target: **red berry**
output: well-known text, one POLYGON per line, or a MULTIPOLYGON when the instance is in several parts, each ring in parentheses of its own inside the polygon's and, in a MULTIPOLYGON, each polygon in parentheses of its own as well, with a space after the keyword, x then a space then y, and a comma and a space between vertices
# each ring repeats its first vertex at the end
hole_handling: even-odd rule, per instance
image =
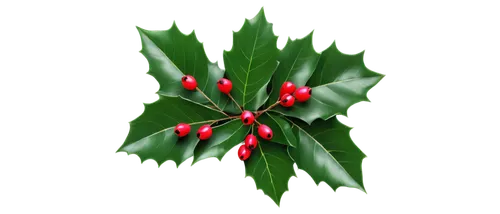
POLYGON ((187 135, 190 132, 191 128, 189 124, 181 123, 177 124, 174 130, 174 133, 179 137, 183 137, 187 135))
POLYGON ((244 142, 246 147, 252 150, 256 148, 258 144, 258 142, 256 136, 252 134, 248 134, 250 135, 246 135, 248 136, 246 137, 244 142))
POLYGON ((255 118, 252 112, 246 110, 242 112, 241 116, 240 116, 243 123, 243 124, 248 125, 254 124, 253 123, 255 119, 255 118))
POLYGON ((289 107, 293 106, 294 102, 295 102, 295 98, 291 95, 287 93, 282 96, 280 100, 280 104, 285 107, 289 107))
POLYGON ((292 82, 288 81, 284 83, 283 83, 280 90, 280 97, 284 96, 283 95, 288 93, 289 94, 293 94, 295 92, 296 88, 296 87, 292 82))
POLYGON ((182 80, 182 84, 185 89, 190 90, 195 90, 197 86, 197 83, 194 77, 190 75, 187 75, 183 76, 181 80, 182 80))
POLYGON ((258 127, 258 132, 259 136, 263 138, 263 139, 270 140, 272 137, 273 136, 273 132, 272 132, 271 128, 266 125, 263 124, 258 127))
POLYGON ((232 88, 232 82, 229 80, 225 78, 221 78, 217 83, 218 88, 222 93, 229 94, 232 88))
POLYGON ((312 92, 312 89, 310 87, 304 86, 299 88, 298 88, 294 95, 295 95, 296 100, 299 102, 304 102, 308 100, 311 96, 312 92))
POLYGON ((244 145, 241 145, 238 151, 238 155, 239 159, 243 161, 248 159, 249 158, 251 154, 251 150, 244 145))
POLYGON ((212 129, 210 125, 204 125, 202 126, 198 129, 197 136, 200 140, 205 140, 211 137, 212 135, 212 129))

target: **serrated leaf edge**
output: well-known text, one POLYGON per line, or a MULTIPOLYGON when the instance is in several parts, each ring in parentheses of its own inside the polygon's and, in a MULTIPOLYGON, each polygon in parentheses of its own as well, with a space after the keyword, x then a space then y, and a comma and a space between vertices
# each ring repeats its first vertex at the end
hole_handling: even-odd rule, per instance
MULTIPOLYGON (((281 208, 285 199, 285 197, 291 190, 289 189, 284 191, 283 194, 280 194, 280 197, 278 202, 273 201, 264 191, 262 188, 257 188, 257 186, 255 184, 254 177, 252 176, 246 175, 242 177, 244 177, 252 181, 252 185, 255 189, 257 192, 261 192, 265 197, 273 203, 276 207, 277 208, 281 208), (278 203, 281 206, 276 206, 278 203)), ((298 176, 298 174, 296 170, 294 170, 294 175, 290 176, 288 179, 288 180, 287 184, 291 183, 292 179, 297 178, 298 176)), ((260 151, 263 158, 264 154, 264 153, 261 148, 260 151)), ((266 161, 266 166, 267 167, 268 167, 267 164, 268 165, 266 161)), ((267 168, 269 173, 269 168, 267 168)), ((288 154, 288 150, 287 148, 287 152, 288 154)), ((274 186, 273 184, 273 188, 274 190, 274 186)), ((274 192, 276 193, 276 189, 274 192)), ((259 148, 261 147, 259 146, 258 146, 259 148)), ((296 162, 294 161, 293 161, 294 163, 296 162)), ((269 179, 272 180, 272 178, 269 179)))
MULTIPOLYGON (((331 158, 336 161, 338 165, 342 166, 332 154, 318 141, 306 131, 292 121, 285 117, 286 121, 287 120, 295 126, 297 126, 297 128, 308 136, 321 146, 321 147, 331 158)), ((365 177, 365 170, 364 165, 367 159, 367 156, 365 151, 356 144, 356 142, 352 141, 351 137, 351 142, 356 145, 356 147, 362 150, 365 155, 362 162, 361 168, 363 172, 363 177, 365 177)), ((368 190, 366 186, 366 182, 364 178, 363 180, 363 184, 358 186, 362 187, 361 191, 362 191, 363 195, 367 196, 368 194, 368 190)), ((351 132, 355 129, 351 126, 350 126, 339 120, 343 125, 349 129, 349 132, 351 132)), ((334 188, 329 186, 333 191, 337 190, 343 187, 347 189, 350 187, 340 185, 339 186, 334 188)), ((316 181, 314 182, 318 184, 317 186, 321 185, 322 184, 328 186, 325 181, 316 181)), ((291 156, 289 151, 287 147, 287 152, 291 159, 296 163, 292 156, 291 156)), ((343 166, 342 169, 347 175, 351 176, 345 169, 343 166)), ((300 170, 306 175, 307 175, 306 171, 297 167, 300 170)), ((356 190, 358 189, 350 186, 351 189, 356 190)), ((311 179, 313 181, 312 176, 308 175, 311 179)))
MULTIPOLYGON (((201 159, 196 159, 194 158, 195 156, 193 155, 193 161, 191 166, 192 166, 196 163, 202 160, 208 159, 211 158, 215 158, 219 160, 220 163, 227 153, 226 151, 226 153, 219 157, 220 156, 209 157, 201 159)), ((224 140, 220 142, 225 142, 228 139, 235 135, 235 133, 239 131, 243 127, 245 127, 246 126, 242 123, 240 127, 228 137, 224 140)), ((220 143, 219 144, 213 145, 210 147, 206 149, 208 149, 212 148, 216 146, 220 145, 220 143)), ((214 129, 220 127, 224 125, 226 125, 226 123, 218 126, 214 127, 214 129)), ((234 119, 227 122, 228 123, 234 121, 239 119, 234 119)), ((229 149, 230 150, 233 148, 229 149)))
MULTIPOLYGON (((287 146, 293 147, 295 148, 298 146, 296 145, 291 144, 291 143, 288 137, 284 131, 282 130, 284 130, 282 126, 275 120, 271 114, 268 113, 270 112, 266 112, 266 113, 272 120, 276 122, 276 123, 280 128, 281 131, 287 140, 288 142, 287 146)), ((273 142, 272 140, 271 142, 273 142)), ((281 144, 280 142, 279 144, 281 144)))
MULTIPOLYGON (((124 152, 128 154, 126 155, 130 155, 133 154, 139 157, 141 161, 141 164, 145 162, 147 160, 153 160, 158 164, 158 168, 163 164, 168 161, 172 161, 175 162, 177 169, 185 160, 179 163, 173 160, 167 160, 163 162, 160 163, 160 162, 152 158, 148 158, 144 159, 135 153, 129 153, 128 151, 122 150, 123 146, 123 143, 118 150, 114 153, 124 152)), ((216 112, 221 113, 221 112, 201 104, 188 99, 181 96, 165 96, 168 97, 177 97, 184 100, 211 110, 216 112)), ((152 135, 157 134, 161 132, 168 131, 166 130, 174 128, 172 127, 168 127, 170 128, 163 129, 154 133, 151 134, 136 141, 134 143, 152 135)), ((188 123, 188 124, 193 125, 204 123, 212 122, 214 120, 207 120, 205 121, 201 121, 192 123, 188 123)), ((130 126, 132 122, 138 118, 144 113, 145 109, 144 110, 141 114, 131 121, 129 122, 129 126, 130 126)), ((146 107, 155 103, 154 101, 153 103, 144 103, 142 104, 146 107)), ((161 95, 159 99, 156 102, 160 101, 161 100, 163 95, 161 95)), ((199 139, 196 144, 196 146, 199 142, 199 139)))

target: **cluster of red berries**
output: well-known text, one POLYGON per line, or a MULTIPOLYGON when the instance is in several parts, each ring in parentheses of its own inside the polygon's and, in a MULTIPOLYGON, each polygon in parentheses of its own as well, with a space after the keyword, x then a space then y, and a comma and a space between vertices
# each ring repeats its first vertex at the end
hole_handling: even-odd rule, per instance
POLYGON ((284 107, 290 107, 294 105, 296 99, 299 102, 303 102, 307 101, 310 97, 312 93, 312 89, 308 86, 304 86, 300 87, 296 90, 296 85, 291 82, 288 81, 284 83, 283 84, 280 90, 280 104, 284 107))
MULTIPOLYGON (((258 144, 258 141, 255 135, 251 134, 248 134, 245 139, 243 145, 241 145, 238 151, 238 157, 243 161, 249 158, 252 152, 252 150, 256 148, 258 144)), ((273 134, 272 129, 268 126, 264 124, 260 124, 258 128, 258 135, 262 138, 266 140, 271 140, 273 136, 273 134)), ((253 113, 249 111, 245 110, 246 111, 243 111, 240 117, 244 125, 252 125, 255 120, 255 117, 253 113)))
MULTIPOLYGON (((198 129, 197 136, 200 140, 205 140, 211 137, 212 133, 212 129, 210 125, 203 125, 198 129)), ((180 123, 178 124, 177 124, 174 130, 175 134, 179 137, 183 137, 187 135, 191 130, 190 124, 180 123)))
MULTIPOLYGON (((296 86, 291 82, 285 82, 280 89, 280 97, 279 102, 283 107, 292 107, 296 99, 299 102, 306 102, 310 97, 312 92, 311 88, 306 86, 300 87, 296 90, 296 86)), ((252 134, 248 134, 245 139, 243 145, 241 145, 238 151, 238 157, 243 161, 249 158, 253 149, 257 148, 258 142, 256 136, 252 134)), ((212 135, 212 130, 211 125, 205 124, 200 127, 197 132, 197 137, 201 140, 208 140, 212 135)), ((188 90, 193 90, 197 89, 197 83, 194 77, 190 75, 184 75, 181 80, 183 87, 188 90)), ((221 78, 217 83, 218 88, 221 92, 230 96, 230 92, 232 89, 232 82, 226 78, 221 78)), ((270 127, 264 124, 259 123, 258 132, 260 137, 266 140, 271 140, 273 136, 273 133, 270 127)), ((190 124, 180 123, 174 128, 174 133, 179 137, 183 137, 189 134, 191 130, 190 124)), ((256 116, 251 112, 246 110, 241 113, 240 118, 244 125, 253 125, 256 116)))

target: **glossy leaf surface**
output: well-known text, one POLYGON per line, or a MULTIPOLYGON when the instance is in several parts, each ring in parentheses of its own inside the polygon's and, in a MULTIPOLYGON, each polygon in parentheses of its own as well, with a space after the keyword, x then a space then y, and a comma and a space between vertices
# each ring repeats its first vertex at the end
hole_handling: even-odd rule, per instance
POLYGON ((362 151, 354 144, 349 135, 351 128, 344 125, 339 122, 335 116, 327 121, 321 120, 315 120, 311 126, 297 120, 293 122, 295 124, 294 128, 298 136, 298 144, 296 148, 288 148, 290 155, 297 164, 298 168, 307 172, 318 185, 322 180, 335 190, 341 186, 357 188, 365 192, 364 188, 361 168, 362 160, 366 157, 362 151))
POLYGON ((130 131, 123 145, 119 148, 118 152, 125 152, 138 155, 142 162, 148 159, 154 159, 159 165, 168 160, 173 160, 178 166, 184 161, 193 155, 194 150, 199 140, 196 136, 196 130, 202 125, 211 123, 226 116, 219 112, 180 97, 172 97, 160 96, 159 100, 151 104, 145 104, 145 109, 142 115, 130 122, 130 131), (191 132, 186 136, 182 138, 177 137, 174 132, 174 128, 179 123, 186 123, 191 125, 191 132))
POLYGON ((203 47, 193 32, 188 35, 181 33, 175 24, 167 31, 152 31, 138 28, 142 43, 142 53, 149 62, 149 73, 159 82, 159 101, 145 105, 145 112, 130 123, 130 131, 119 151, 138 155, 142 162, 151 158, 160 165, 168 160, 173 160, 177 166, 193 155, 193 163, 212 157, 221 160, 227 152, 244 141, 248 133, 257 135, 258 145, 254 150, 244 150, 249 155, 243 155, 246 175, 253 178, 257 186, 279 206, 282 195, 287 191, 289 178, 295 175, 293 163, 310 175, 317 184, 323 181, 335 190, 342 185, 364 191, 361 163, 365 156, 349 137, 350 128, 337 121, 336 115, 346 115, 348 108, 357 102, 368 101, 367 92, 382 79, 382 75, 368 69, 363 62, 363 52, 353 55, 342 54, 334 43, 320 54, 315 51, 312 44, 312 33, 301 39, 289 40, 281 52, 276 46, 278 37, 273 33, 273 25, 267 21, 262 9, 253 19, 246 19, 239 32, 233 32, 233 44, 231 50, 223 52, 225 71, 209 61, 203 47), (280 106, 277 102, 282 84, 287 81, 293 82, 297 89, 302 86, 312 87, 312 95, 309 99, 308 88, 302 93, 294 94, 295 103, 284 102, 280 106), (266 101, 268 107, 274 104, 278 106, 257 117, 253 127, 244 125, 239 117, 243 110, 262 113, 266 101), (222 77, 229 79, 233 86, 230 93, 242 109, 218 89, 217 82, 222 77), (183 75, 193 75, 201 92, 185 90, 180 81, 183 75), (204 124, 213 124, 212 137, 201 142, 196 136, 196 131, 204 124), (191 132, 183 138, 178 138, 173 131, 178 122, 191 124, 191 132), (269 126, 273 134, 272 140, 264 140, 260 136, 269 136, 270 130, 262 127, 259 135, 256 127, 260 124, 269 126), (203 93, 214 103, 207 100, 203 93))
MULTIPOLYGON (((264 124, 270 127, 273 131, 273 137, 271 141, 289 146, 296 147, 297 143, 297 140, 295 135, 292 130, 291 124, 280 115, 272 114, 270 114, 267 112, 258 117, 259 121, 264 124)), ((262 141, 262 138, 259 137, 259 141, 262 141)))
POLYGON ((280 88, 284 82, 289 81, 293 82, 297 88, 305 85, 313 73, 320 56, 314 49, 312 43, 312 33, 301 39, 293 40, 288 39, 288 42, 278 57, 279 65, 274 75, 272 82, 273 89, 270 95, 269 102, 271 104, 279 99, 280 88))
POLYGON ((384 77, 382 75, 367 69, 363 62, 363 52, 353 55, 347 55, 340 52, 337 48, 334 43, 329 48, 322 52, 321 56, 314 73, 306 84, 312 88, 312 95, 309 100, 303 103, 298 102, 292 107, 288 109, 279 106, 274 110, 283 114, 301 119, 310 124, 316 119, 320 118, 325 120, 336 115, 346 115, 349 107, 354 104, 361 101, 368 101, 367 92, 384 77))
POLYGON ((223 55, 226 72, 227 77, 233 82, 233 90, 231 93, 235 100, 247 110, 254 111, 264 104, 268 97, 266 90, 268 84, 278 64, 277 58, 280 50, 276 47, 277 38, 272 31, 272 24, 268 23, 265 17, 263 9, 251 20, 246 20, 240 31, 233 33, 233 48, 229 51, 225 51, 223 55))
POLYGON ((268 142, 264 142, 259 144, 258 147, 254 149, 249 159, 245 161, 246 175, 252 177, 256 183, 257 189, 262 189, 264 193, 270 197, 279 206, 281 197, 288 189, 288 182, 291 176, 296 176, 293 167, 293 162, 286 150, 286 146, 268 142))
POLYGON ((236 119, 219 126, 213 128, 213 136, 209 139, 204 142, 198 144, 194 152, 194 157, 193 164, 199 161, 210 157, 214 157, 221 160, 226 153, 235 146, 241 143, 248 133, 250 129, 250 126, 246 126, 238 119, 236 119))
POLYGON ((218 68, 217 64, 209 62, 202 45, 195 36, 194 31, 188 35, 181 33, 175 24, 168 30, 158 31, 153 31, 137 28, 141 37, 142 43, 142 48, 141 53, 147 58, 149 65, 149 69, 148 74, 152 75, 158 82, 160 86, 158 94, 166 96, 181 96, 200 103, 209 103, 199 92, 186 90, 181 85, 181 78, 185 75, 192 75, 197 80, 198 86, 209 97, 222 108, 229 104, 227 96, 219 92, 215 83, 224 75, 224 71, 218 68))

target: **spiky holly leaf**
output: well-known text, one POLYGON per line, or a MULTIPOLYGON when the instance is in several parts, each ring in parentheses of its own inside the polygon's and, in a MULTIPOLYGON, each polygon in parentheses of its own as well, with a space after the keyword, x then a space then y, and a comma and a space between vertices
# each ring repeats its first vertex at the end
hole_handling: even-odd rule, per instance
POLYGON ((349 135, 351 129, 338 121, 336 117, 325 120, 316 120, 310 125, 297 120, 291 121, 298 136, 298 144, 296 148, 288 147, 289 154, 297 164, 298 168, 307 172, 318 185, 322 180, 335 190, 341 186, 352 187, 365 191, 363 183, 361 166, 362 160, 367 156, 354 144, 349 135))
POLYGON ((273 135, 272 142, 274 142, 282 144, 293 147, 296 147, 297 143, 297 140, 295 135, 292 130, 290 123, 281 116, 279 115, 270 114, 267 112, 263 114, 257 119, 262 123, 265 124, 270 127, 273 131, 273 135))
POLYGON ((185 90, 181 85, 181 77, 188 74, 194 76, 198 83, 198 87, 219 106, 226 109, 231 112, 238 112, 233 106, 225 107, 230 103, 228 97, 218 91, 216 84, 217 80, 223 77, 224 73, 216 64, 209 61, 205 53, 203 46, 196 38, 194 31, 190 34, 186 35, 180 32, 175 23, 169 30, 155 31, 147 30, 137 27, 142 41, 142 49, 140 52, 147 58, 149 65, 149 69, 148 74, 152 75, 158 82, 160 87, 158 94, 166 96, 181 96, 200 103, 208 103, 207 99, 202 96, 199 92, 185 90))
POLYGON ((269 99, 269 103, 272 104, 279 99, 280 89, 283 83, 287 81, 293 82, 297 87, 304 86, 311 76, 315 69, 320 56, 314 49, 312 43, 312 32, 302 39, 292 40, 288 39, 287 44, 281 52, 278 58, 279 64, 272 81, 272 91, 269 99))
POLYGON ((252 177, 256 183, 257 189, 262 189, 265 195, 267 195, 279 206, 281 197, 288 189, 288 181, 292 176, 296 176, 293 167, 293 161, 287 153, 287 147, 283 145, 267 142, 260 142, 257 148, 252 151, 250 158, 245 161, 245 166, 246 176, 252 177))
POLYGON ((278 64, 277 58, 279 54, 279 50, 276 46, 277 39, 272 30, 272 24, 267 22, 263 9, 251 20, 246 20, 240 31, 233 33, 233 48, 229 51, 224 51, 223 57, 227 77, 233 81, 233 89, 231 93, 237 102, 247 110, 254 111, 264 104, 268 97, 266 90, 269 82, 278 64))
MULTIPOLYGON (((279 144, 260 139, 259 145, 245 163, 246 175, 254 178, 257 187, 279 205, 281 197, 288 188, 287 184, 291 176, 295 175, 292 162, 297 162, 298 167, 309 173, 316 183, 324 181, 335 190, 340 186, 354 187, 364 190, 361 169, 361 161, 365 156, 353 143, 349 136, 349 128, 341 124, 334 116, 338 114, 346 114, 347 108, 359 101, 368 100, 365 93, 384 76, 367 69, 363 62, 363 54, 347 55, 340 53, 334 44, 319 55, 312 47, 312 34, 294 41, 289 40, 281 53, 276 46, 277 38, 272 31, 272 24, 268 23, 262 10, 252 20, 246 20, 240 31, 233 34, 233 46, 231 51, 225 51, 223 55, 227 71, 226 75, 233 83, 232 95, 247 110, 256 111, 270 98, 269 104, 275 103, 282 83, 290 80, 298 86, 307 85, 313 87, 313 97, 305 103, 297 103, 292 107, 286 109, 278 106, 273 114, 268 112, 257 118, 272 128, 275 134, 272 140, 279 144), (299 118, 306 122, 289 118, 284 116, 299 118), (271 89, 271 94, 267 95, 267 89, 271 89)), ((186 35, 182 34, 175 25, 168 31, 150 31, 138 28, 142 41, 143 47, 141 51, 148 60, 150 67, 149 73, 157 79, 160 84, 158 94, 163 95, 158 102, 146 105, 145 113, 131 123, 131 129, 125 142, 119 150, 138 155, 142 160, 153 159, 160 164, 168 160, 173 160, 178 165, 194 154, 194 162, 210 157, 222 158, 226 152, 243 140, 249 129, 238 120, 234 120, 215 127, 213 137, 201 144, 194 134, 201 125, 222 120, 230 120, 224 113, 215 110, 211 104, 204 106, 197 103, 208 103, 201 94, 183 89, 180 82, 183 75, 188 74, 195 76, 202 91, 215 102, 217 107, 234 114, 241 112, 227 97, 218 91, 216 81, 225 74, 216 64, 209 62, 203 49, 193 33, 186 35), (192 124, 192 133, 180 140, 173 132, 174 126, 180 122, 186 122, 192 124)))
POLYGON ((349 107, 354 104, 361 101, 369 101, 366 94, 375 85, 383 78, 383 75, 370 70, 364 65, 363 58, 363 52, 353 55, 348 55, 341 53, 333 42, 330 47, 321 53, 320 59, 313 74, 307 83, 308 86, 312 88, 312 97, 306 102, 302 103, 296 102, 294 106, 290 108, 286 108, 278 107, 274 110, 288 116, 299 118, 310 124, 316 119, 320 118, 325 120, 339 114, 346 115, 349 107))
POLYGON ((236 119, 214 128, 212 137, 202 144, 199 144, 196 148, 194 152, 194 157, 193 164, 201 160, 211 157, 215 157, 220 160, 221 160, 226 153, 235 146, 241 143, 250 130, 250 126, 246 126, 238 119, 236 119))
POLYGON ((142 162, 148 159, 153 159, 160 165, 168 160, 173 160, 178 167, 184 161, 193 155, 193 152, 199 140, 196 136, 196 132, 201 125, 212 123, 227 117, 222 113, 185 99, 180 97, 174 97, 160 96, 159 100, 151 104, 145 104, 145 109, 142 115, 130 122, 130 131, 123 145, 119 148, 117 152, 125 152, 138 155, 142 162), (182 138, 178 138, 174 131, 174 127, 179 123, 186 123, 191 125, 191 132, 186 136, 182 138))

